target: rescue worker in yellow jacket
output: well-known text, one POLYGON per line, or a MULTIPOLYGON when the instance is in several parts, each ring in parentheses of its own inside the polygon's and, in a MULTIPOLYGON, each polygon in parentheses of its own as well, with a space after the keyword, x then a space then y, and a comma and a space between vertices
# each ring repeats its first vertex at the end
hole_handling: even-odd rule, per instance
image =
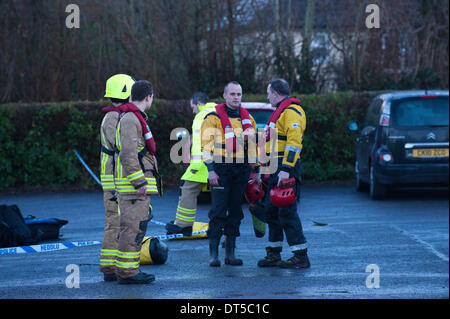
POLYGON ((155 280, 154 275, 144 273, 139 270, 140 251, 148 223, 151 218, 150 194, 158 194, 158 190, 156 178, 158 174, 156 157, 154 155, 156 148, 150 129, 145 121, 146 115, 144 111, 151 107, 153 99, 153 89, 151 83, 147 81, 137 81, 133 86, 131 92, 131 99, 132 103, 121 106, 122 114, 116 132, 116 144, 119 152, 116 158, 115 181, 118 194, 120 213, 120 230, 118 244, 118 253, 116 263, 116 272, 119 284, 146 284, 155 280))
MULTIPOLYGON (((249 179, 251 169, 257 171, 259 167, 256 143, 256 123, 248 111, 241 107, 242 91, 241 85, 236 82, 230 82, 225 86, 223 96, 226 103, 215 106, 215 112, 210 112, 205 118, 201 130, 203 159, 208 171, 208 178, 211 188, 212 207, 208 215, 210 220, 208 231, 210 258, 210 266, 216 267, 221 265, 218 256, 218 248, 221 236, 226 234, 225 248, 226 254, 224 263, 232 265, 242 265, 243 261, 235 256, 236 237, 240 235, 239 229, 243 214, 241 206, 243 194, 249 179)), ((260 180, 258 172, 254 178, 260 180)))
MULTIPOLYGON (((300 187, 301 177, 300 156, 302 149, 303 135, 306 128, 306 116, 298 99, 289 97, 290 91, 289 84, 283 79, 276 79, 269 83, 267 90, 268 100, 276 109, 272 114, 266 126, 266 137, 265 151, 270 160, 277 162, 276 171, 271 173, 268 182, 268 191, 278 184, 283 180, 294 177, 296 181, 294 188, 297 200, 288 206, 278 207, 271 202, 270 196, 266 196, 264 216, 269 228, 269 244, 266 248, 267 255, 257 263, 259 267, 269 267, 278 266, 284 268, 309 268, 310 264, 307 253, 307 244, 297 210, 297 202, 300 197, 300 187), (287 260, 281 260, 281 255, 284 233, 293 256, 287 260)), ((263 166, 260 173, 265 174, 263 166)))
POLYGON ((215 110, 216 103, 209 101, 209 97, 204 92, 195 92, 189 101, 195 115, 192 126, 192 137, 191 156, 189 165, 182 177, 181 195, 177 207, 176 217, 175 221, 167 224, 166 228, 169 234, 181 233, 186 236, 191 236, 197 208, 197 198, 203 188, 207 185, 208 179, 208 171, 202 159, 201 142, 201 127, 205 117, 211 112, 215 110))
POLYGON ((100 174, 103 191, 104 205, 106 211, 105 218, 105 225, 100 257, 100 270, 104 275, 104 281, 115 281, 116 262, 117 252, 118 238, 120 226, 120 218, 118 210, 117 197, 114 181, 114 169, 115 165, 114 158, 116 146, 115 140, 116 134, 116 128, 119 117, 119 106, 129 102, 129 97, 131 93, 131 89, 135 81, 131 76, 124 74, 116 74, 108 79, 106 83, 106 88, 104 97, 110 98, 112 105, 101 109, 105 114, 102 121, 100 130, 101 142, 100 169, 100 174))

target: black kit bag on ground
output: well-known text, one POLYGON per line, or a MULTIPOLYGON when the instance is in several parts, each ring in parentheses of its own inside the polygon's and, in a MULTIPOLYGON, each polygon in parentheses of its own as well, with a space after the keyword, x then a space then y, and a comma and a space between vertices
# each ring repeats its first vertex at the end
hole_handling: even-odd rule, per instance
POLYGON ((2 230, 0 233, 0 247, 10 247, 22 245, 27 245, 34 244, 40 241, 43 233, 39 231, 33 234, 33 233, 25 222, 25 221, 17 205, 0 205, 0 229, 2 230))
POLYGON ((41 240, 55 239, 59 238, 60 234, 60 228, 68 223, 69 221, 56 218, 47 218, 43 219, 30 215, 28 215, 24 220, 27 225, 31 231, 32 235, 35 236, 41 233, 41 240))

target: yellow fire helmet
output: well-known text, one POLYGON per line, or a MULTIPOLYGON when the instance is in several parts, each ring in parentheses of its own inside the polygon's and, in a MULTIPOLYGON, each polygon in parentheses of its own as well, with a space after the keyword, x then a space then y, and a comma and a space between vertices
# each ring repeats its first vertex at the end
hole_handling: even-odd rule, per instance
POLYGON ((123 99, 128 99, 131 94, 131 89, 134 83, 136 82, 134 78, 128 75, 124 74, 116 74, 111 77, 107 80, 106 85, 105 93, 104 97, 110 98, 123 99))

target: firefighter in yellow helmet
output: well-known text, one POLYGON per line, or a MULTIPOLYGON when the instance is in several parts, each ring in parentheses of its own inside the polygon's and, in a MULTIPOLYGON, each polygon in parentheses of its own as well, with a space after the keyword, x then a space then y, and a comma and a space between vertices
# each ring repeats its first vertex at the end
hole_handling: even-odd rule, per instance
POLYGON ((128 103, 131 92, 131 88, 135 81, 131 76, 124 74, 116 74, 108 79, 106 83, 105 97, 110 99, 113 104, 102 109, 105 114, 102 121, 100 130, 101 142, 100 165, 100 173, 104 197, 104 204, 106 212, 105 219, 105 225, 100 257, 100 270, 104 275, 104 281, 112 281, 116 280, 116 263, 118 239, 120 225, 120 221, 113 173, 115 165, 114 159, 116 128, 119 117, 119 106, 123 104, 128 103))
POLYGON ((177 207, 176 217, 175 221, 167 224, 166 227, 168 234, 181 233, 186 236, 191 236, 195 219, 197 207, 197 197, 208 182, 208 171, 202 160, 201 141, 200 131, 204 119, 210 112, 215 111, 216 102, 209 102, 209 97, 204 92, 195 92, 191 98, 190 102, 195 116, 192 127, 192 137, 191 156, 189 166, 184 174, 181 178, 182 182, 181 193, 177 207))

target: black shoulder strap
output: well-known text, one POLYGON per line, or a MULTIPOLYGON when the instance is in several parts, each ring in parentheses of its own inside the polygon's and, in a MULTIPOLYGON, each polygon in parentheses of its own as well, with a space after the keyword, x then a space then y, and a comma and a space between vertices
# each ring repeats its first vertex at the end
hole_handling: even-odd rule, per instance
POLYGON ((301 116, 303 116, 300 111, 299 112, 296 108, 292 107, 288 107, 283 111, 284 113, 284 111, 290 109, 288 110, 293 110, 294 111, 301 116))
POLYGON ((211 112, 210 112, 203 118, 205 119, 210 116, 213 115, 219 118, 220 120, 220 117, 218 113, 213 111, 211 112))

